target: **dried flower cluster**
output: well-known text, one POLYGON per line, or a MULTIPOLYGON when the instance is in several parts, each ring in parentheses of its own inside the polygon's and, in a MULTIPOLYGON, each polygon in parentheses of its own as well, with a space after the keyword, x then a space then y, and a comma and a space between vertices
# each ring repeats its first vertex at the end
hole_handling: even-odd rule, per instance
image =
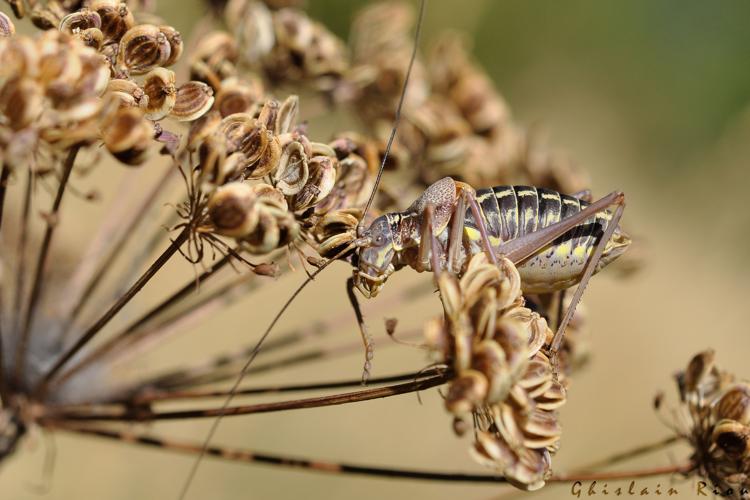
POLYGON ((100 140, 113 155, 126 164, 142 164, 150 145, 156 140, 167 143, 173 151, 176 137, 162 129, 156 122, 168 116, 181 121, 191 121, 201 116, 213 103, 212 89, 202 82, 192 81, 177 86, 174 72, 166 68, 177 62, 183 50, 183 41, 178 31, 167 25, 137 24, 128 4, 114 0, 96 0, 83 7, 54 2, 36 6, 30 13, 31 20, 45 33, 35 41, 25 37, 15 37, 3 41, 2 52, 5 85, 3 113, 6 117, 2 143, 14 148, 5 155, 25 164, 32 152, 52 147, 57 152, 76 146, 87 145, 100 140))
POLYGON ((677 429, 678 434, 690 442, 693 449, 691 460, 697 474, 704 478, 720 492, 723 497, 739 499, 750 499, 750 383, 735 378, 732 374, 718 368, 715 364, 715 353, 709 350, 700 353, 693 357, 684 372, 680 372, 676 377, 683 409, 689 423, 689 429, 677 429))
POLYGON ((490 264, 484 254, 478 254, 470 260, 467 270, 460 279, 449 273, 441 273, 437 278, 442 302, 445 310, 445 318, 434 319, 426 325, 425 332, 429 346, 436 352, 439 361, 453 367, 456 376, 449 386, 445 402, 447 410, 455 416, 454 428, 459 435, 466 433, 472 422, 475 429, 474 457, 480 462, 495 469, 520 488, 534 490, 542 487, 551 467, 550 454, 557 450, 561 433, 556 411, 565 401, 564 382, 555 378, 550 360, 541 349, 552 340, 552 333, 544 319, 524 306, 520 276, 511 262, 505 259, 497 266, 490 264))

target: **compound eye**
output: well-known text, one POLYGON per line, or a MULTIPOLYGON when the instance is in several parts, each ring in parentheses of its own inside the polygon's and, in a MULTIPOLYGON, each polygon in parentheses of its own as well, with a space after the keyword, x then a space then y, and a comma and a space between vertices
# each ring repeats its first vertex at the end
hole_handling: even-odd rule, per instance
POLYGON ((374 242, 376 246, 381 246, 385 245, 386 241, 386 237, 381 234, 379 234, 375 237, 374 242))

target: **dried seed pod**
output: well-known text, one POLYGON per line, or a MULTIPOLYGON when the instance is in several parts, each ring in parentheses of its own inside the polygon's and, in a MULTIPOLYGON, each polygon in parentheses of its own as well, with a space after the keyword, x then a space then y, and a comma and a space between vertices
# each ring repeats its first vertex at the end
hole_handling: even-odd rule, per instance
POLYGON ((0 76, 7 78, 25 77, 36 78, 38 71, 38 63, 40 55, 36 45, 32 39, 27 37, 14 37, 2 40, 2 50, 0 50, 0 76))
POLYGON ((73 35, 79 38, 86 46, 98 51, 101 49, 104 43, 104 36, 102 32, 99 28, 88 28, 88 29, 80 31, 73 35))
MULTIPOLYGON (((236 113, 223 118, 220 123, 217 132, 226 138, 228 152, 234 152, 240 149, 242 145, 246 142, 249 135, 255 131, 259 130, 257 122, 251 115, 244 113, 236 113)), ((261 146, 265 148, 265 143, 261 146)))
POLYGON ((144 93, 148 98, 148 103, 145 108, 146 113, 146 117, 152 120, 160 120, 169 114, 175 105, 177 95, 177 91, 175 87, 175 74, 170 70, 160 67, 150 71, 144 78, 143 89, 144 93))
POLYGON ((217 130, 221 121, 221 116, 218 111, 212 110, 202 116, 191 123, 190 129, 188 133, 187 144, 188 150, 193 151, 197 150, 203 142, 217 130))
POLYGON ((290 95, 285 99, 278 112, 278 118, 277 116, 275 131, 276 135, 282 135, 291 132, 296 122, 299 111, 299 97, 295 95, 290 95))
POLYGON ((117 97, 122 101, 123 105, 130 106, 135 106, 145 108, 148 103, 148 98, 142 88, 133 80, 120 78, 109 80, 107 87, 107 92, 117 97))
POLYGON ((22 0, 6 0, 6 3, 8 3, 17 19, 22 19, 26 14, 25 2, 22 0))
POLYGON ((336 180, 336 162, 334 158, 327 156, 313 156, 309 162, 310 177, 300 192, 296 194, 291 202, 292 210, 297 211, 302 210, 315 205, 328 195, 333 190, 336 180))
POLYGON ((223 184, 228 173, 225 167, 227 155, 226 142, 223 136, 217 132, 209 135, 201 142, 198 150, 199 154, 199 165, 201 189, 205 191, 209 191, 215 187, 223 184))
POLYGON ((6 82, 0 90, 0 109, 8 124, 14 130, 20 130, 30 125, 40 116, 44 109, 43 88, 38 82, 27 78, 16 78, 6 82))
POLYGON ((156 26, 148 24, 142 24, 129 29, 121 38, 118 50, 117 63, 120 68, 134 74, 142 74, 158 66, 163 66, 171 57, 171 46, 164 33, 156 26))
POLYGON ((106 40, 111 40, 119 42, 123 35, 134 26, 135 22, 132 14, 126 3, 115 0, 94 0, 91 4, 90 8, 96 12, 100 16, 101 22, 101 28, 106 40))
POLYGON ((744 425, 750 425, 750 387, 744 384, 739 384, 727 391, 719 400, 714 407, 713 411, 716 419, 730 419, 738 422, 744 425))
POLYGON ((15 34, 15 26, 11 19, 4 13, 0 11, 0 37, 9 37, 15 34))
POLYGON ((128 107, 118 109, 111 121, 103 129, 102 139, 108 150, 120 161, 129 165, 138 165, 146 159, 146 153, 154 135, 154 127, 145 117, 142 111, 137 108, 128 107))
POLYGON ((242 81, 235 78, 230 78, 221 82, 220 88, 216 96, 216 109, 219 110, 224 117, 237 113, 245 113, 254 114, 259 103, 263 99, 264 91, 262 84, 259 80, 242 81))
POLYGON ((63 32, 71 34, 93 28, 100 29, 102 24, 100 16, 96 11, 85 8, 82 9, 67 15, 61 19, 58 29, 63 32))
POLYGON ((161 32, 166 38, 170 46, 170 54, 167 60, 162 64, 165 66, 170 66, 176 63, 183 51, 183 41, 180 33, 172 27, 167 25, 163 25, 159 27, 161 32))
POLYGON ((49 30, 56 29, 59 25, 63 17, 67 14, 58 2, 50 2, 45 5, 36 5, 31 11, 29 16, 32 23, 40 30, 49 30))
POLYGON ((207 209, 211 221, 217 233, 226 236, 240 238, 247 236, 255 229, 258 223, 259 213, 255 206, 256 202, 256 196, 253 190, 249 185, 239 182, 232 182, 216 189, 209 198, 207 209))
POLYGON ((216 30, 201 38, 199 43, 192 52, 191 69, 191 78, 197 80, 204 81, 217 91, 222 87, 221 82, 236 75, 236 65, 238 57, 237 44, 234 38, 226 32, 216 30))
POLYGON ((729 458, 741 459, 750 456, 750 428, 747 426, 733 420, 727 419, 720 421, 714 426, 711 439, 729 458))
POLYGON ((213 89, 209 86, 202 82, 195 81, 191 81, 182 85, 177 89, 176 102, 170 114, 179 121, 192 121, 197 119, 204 115, 212 106, 214 102, 213 89))
MULTIPOLYGON (((236 9, 229 5, 225 11, 225 18, 227 23, 233 30, 239 46, 242 50, 241 56, 249 65, 257 65, 273 49, 275 41, 273 17, 267 7, 261 2, 247 2, 242 8, 238 16, 236 9)), ((236 6, 239 2, 233 2, 236 6)))
POLYGON ((284 149, 280 159, 278 168, 274 175, 274 180, 277 188, 286 196, 293 196, 301 191, 309 179, 309 173, 308 160, 302 144, 296 141, 287 145, 284 149))
POLYGON ((262 178, 269 174, 278 166, 281 155, 281 147, 279 138, 271 133, 271 132, 261 128, 257 136, 246 137, 247 140, 243 141, 242 149, 249 158, 258 155, 257 161, 253 162, 252 166, 245 169, 242 175, 246 179, 257 179, 262 178), (262 150, 260 147, 261 143, 266 145, 262 150))

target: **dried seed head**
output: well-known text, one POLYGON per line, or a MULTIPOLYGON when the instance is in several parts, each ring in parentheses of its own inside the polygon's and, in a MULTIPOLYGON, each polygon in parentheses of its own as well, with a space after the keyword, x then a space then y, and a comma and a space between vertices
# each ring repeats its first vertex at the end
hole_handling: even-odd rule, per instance
POLYGON ((282 104, 278 112, 278 116, 276 122, 275 133, 278 135, 283 135, 292 131, 296 122, 299 111, 299 97, 295 95, 290 95, 282 104))
POLYGON ((26 16, 26 11, 25 2, 22 0, 6 0, 6 3, 8 3, 12 10, 14 15, 17 19, 21 19, 26 16))
POLYGON ((197 119, 204 115, 212 106, 214 102, 213 89, 203 82, 195 81, 191 81, 182 85, 177 89, 176 102, 170 114, 179 121, 192 121, 197 119))
POLYGON ((264 95, 264 90, 261 82, 257 79, 247 81, 231 78, 221 82, 220 88, 216 97, 216 109, 225 117, 237 113, 243 113, 254 114, 264 95))
POLYGON ((106 40, 110 40, 119 42, 123 35, 134 26, 135 22, 133 16, 126 3, 115 0, 94 0, 91 4, 90 8, 96 12, 100 16, 101 22, 101 28, 106 40))
POLYGON ((158 66, 163 66, 171 58, 171 45, 165 34, 160 31, 159 27, 148 24, 142 24, 129 29, 122 37, 119 44, 117 62, 118 66, 124 70, 134 74, 143 74, 158 66))
POLYGON ((684 372, 678 373, 676 377, 682 406, 679 416, 684 418, 677 420, 675 430, 679 435, 689 441, 693 449, 692 460, 695 465, 695 472, 723 492, 731 491, 729 498, 744 499, 742 492, 750 488, 750 427, 748 423, 750 400, 750 383, 743 381, 737 381, 733 375, 718 368, 715 364, 715 354, 711 349, 694 355, 684 372))
POLYGON ((31 10, 29 17, 33 24, 40 30, 49 30, 56 29, 59 25, 62 19, 67 14, 58 2, 50 2, 45 5, 38 5, 31 10))
POLYGON ((15 34, 15 28, 14 24, 10 18, 4 13, 0 11, 0 37, 9 37, 15 34))
POLYGON ((257 207, 259 216, 257 228, 242 240, 249 252, 259 254, 265 254, 290 242, 296 237, 299 231, 299 227, 294 218, 293 214, 289 212, 284 195, 277 189, 266 184, 257 184, 251 187, 257 197, 257 207))
POLYGON ((98 51, 101 49, 104 43, 104 36, 101 30, 97 28, 88 28, 88 29, 77 32, 74 35, 82 41, 86 46, 98 51))
POLYGON ((267 7, 261 2, 251 2, 232 0, 228 4, 225 10, 225 20, 235 35, 238 46, 242 48, 241 55, 245 62, 252 66, 256 65, 272 51, 275 42, 273 18, 267 7))
POLYGON ((308 167, 310 172, 309 179, 300 192, 295 195, 291 202, 293 211, 300 211, 315 205, 325 198, 333 190, 336 179, 336 162, 335 157, 327 156, 314 156, 309 161, 308 167))
POLYGON ((249 185, 239 182, 233 182, 217 188, 210 197, 208 203, 208 211, 209 217, 218 234, 231 237, 242 238, 250 234, 257 226, 260 212, 255 208, 256 196, 253 190, 249 185))
MULTIPOLYGON (((188 150, 193 151, 197 150, 205 140, 217 130, 221 121, 221 116, 218 111, 213 110, 208 112, 199 118, 192 122, 188 134, 187 144, 188 150)), ((176 107, 180 107, 179 93, 178 95, 178 103, 176 107)))
POLYGON ((170 46, 170 54, 168 58, 164 63, 165 66, 170 66, 176 63, 183 51, 183 41, 180 33, 172 27, 167 25, 163 25, 158 28, 166 38, 170 46))
POLYGON ((356 229, 361 215, 361 211, 357 209, 333 210, 325 214, 317 224, 313 230, 316 240, 320 243, 317 249, 318 253, 324 257, 329 257, 334 255, 356 238, 356 229))
POLYGON ((300 192, 308 181, 309 175, 308 161, 304 146, 299 142, 294 141, 284 147, 279 163, 279 166, 274 175, 274 180, 277 188, 286 196, 292 196, 300 192))
POLYGON ((512 263, 505 258, 498 267, 489 262, 484 254, 477 254, 471 258, 460 279, 445 271, 438 275, 438 284, 444 308, 444 319, 437 318, 426 325, 425 335, 439 362, 451 364, 457 377, 449 386, 446 407, 456 418, 475 424, 477 439, 472 450, 477 460, 503 474, 513 484, 528 491, 543 486, 550 467, 550 453, 557 449, 561 432, 556 412, 565 400, 564 388, 554 376, 550 361, 540 350, 552 333, 543 319, 523 306, 518 273, 512 263))
POLYGON ((6 82, 0 90, 0 109, 8 124, 12 129, 17 130, 23 129, 31 124, 40 116, 43 111, 43 87, 37 82, 28 78, 16 78, 6 82))
POLYGON ((128 165, 140 165, 146 158, 146 153, 154 135, 154 128, 150 121, 146 119, 143 112, 139 108, 128 107, 118 109, 111 121, 103 128, 102 139, 108 150, 119 160, 128 165))
POLYGON ((59 30, 66 33, 71 34, 93 28, 100 29, 102 24, 100 16, 96 11, 85 8, 79 10, 63 17, 59 25, 59 30))
POLYGON ((237 43, 233 37, 225 32, 215 31, 201 38, 200 42, 191 53, 191 79, 203 81, 211 86, 216 91, 220 90, 223 81, 236 76, 236 65, 238 57, 237 43))
POLYGON ((160 67, 151 70, 144 78, 143 89, 144 94, 148 97, 148 102, 145 108, 146 113, 146 117, 152 120, 160 120, 169 114, 175 105, 177 95, 177 91, 175 85, 175 74, 170 70, 160 67))
POLYGON ((107 93, 121 99, 122 105, 129 106, 134 106, 144 108, 148 105, 148 98, 142 88, 133 80, 121 78, 117 78, 109 81, 107 88, 107 93))

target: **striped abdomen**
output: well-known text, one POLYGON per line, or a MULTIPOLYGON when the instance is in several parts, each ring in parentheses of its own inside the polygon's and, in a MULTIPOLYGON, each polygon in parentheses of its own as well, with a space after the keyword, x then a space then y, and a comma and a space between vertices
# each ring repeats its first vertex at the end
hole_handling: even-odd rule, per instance
MULTIPOLYGON (((489 235, 493 247, 550 225, 577 213, 590 204, 575 197, 564 195, 552 190, 527 186, 500 186, 477 190, 476 194, 489 235)), ((611 218, 611 212, 601 212, 577 226, 534 254, 518 266, 525 293, 545 293, 570 287, 579 281, 587 259, 599 241, 611 218)), ((471 211, 467 209, 465 228, 465 247, 469 253, 482 252, 481 240, 476 222, 471 211)), ((617 230, 606 246, 597 270, 603 267, 623 252, 629 240, 617 230)))

